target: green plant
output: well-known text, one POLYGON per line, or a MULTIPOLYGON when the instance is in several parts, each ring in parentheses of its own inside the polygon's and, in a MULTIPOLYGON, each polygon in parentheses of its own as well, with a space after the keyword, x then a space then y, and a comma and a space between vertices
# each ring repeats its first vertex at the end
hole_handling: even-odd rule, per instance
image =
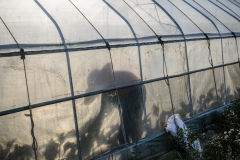
POLYGON ((174 147, 179 153, 178 159, 202 159, 206 160, 219 159, 231 159, 235 160, 240 159, 240 104, 240 100, 235 100, 237 101, 232 102, 230 106, 222 111, 217 117, 213 120, 214 124, 206 126, 203 133, 192 133, 190 129, 186 132, 181 129, 178 130, 178 136, 173 138, 174 142, 174 147), (201 145, 202 151, 199 151, 194 145, 196 142, 198 139, 201 145), (187 134, 187 139, 186 137, 187 134))

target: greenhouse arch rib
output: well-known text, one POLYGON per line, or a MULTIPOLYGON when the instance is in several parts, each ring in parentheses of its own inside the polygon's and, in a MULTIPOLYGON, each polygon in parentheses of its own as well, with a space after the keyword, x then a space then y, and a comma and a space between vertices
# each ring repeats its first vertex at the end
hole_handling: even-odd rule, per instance
MULTIPOLYGON (((71 69, 69 55, 67 48, 67 46, 62 32, 59 26, 52 16, 48 13, 48 11, 37 1, 39 0, 34 0, 34 1, 39 7, 46 15, 49 18, 56 28, 58 32, 60 37, 61 37, 62 43, 63 44, 66 55, 67 65, 68 70, 68 74, 70 86, 71 95, 73 98, 74 94, 73 87, 73 83, 71 69)), ((80 140, 78 126, 78 122, 77 118, 76 107, 75 101, 76 100, 72 99, 72 106, 74 118, 75 130, 77 145, 78 151, 78 155, 81 160, 81 153, 80 144, 80 140)))
MULTIPOLYGON (((230 29, 228 28, 230 27, 228 27, 216 17, 201 5, 197 2, 194 0, 193 1, 197 4, 212 16, 225 27, 229 30, 235 39, 236 46, 238 59, 239 69, 240 67, 240 57, 238 48, 237 37, 236 33, 234 32, 230 29)), ((239 22, 240 22, 237 18, 236 20, 239 22)))
POLYGON ((195 22, 191 19, 180 9, 174 4, 169 0, 168 1, 176 8, 186 17, 201 31, 204 35, 206 39, 208 47, 209 55, 209 62, 212 68, 214 83, 216 96, 217 98, 217 100, 219 100, 217 90, 216 78, 213 66, 214 66, 213 64, 211 51, 210 46, 210 40, 208 36, 195 22))
POLYGON ((190 105, 189 103, 190 108, 190 112, 192 116, 193 114, 193 110, 192 99, 191 86, 190 82, 189 67, 188 61, 187 48, 186 39, 184 34, 183 31, 179 25, 171 15, 158 3, 154 0, 152 0, 156 5, 164 11, 175 24, 178 28, 179 29, 184 40, 185 51, 186 61, 187 69, 188 75, 187 73, 188 79, 189 99, 190 105))
POLYGON ((234 12, 230 9, 228 9, 230 8, 224 5, 224 4, 217 0, 216 1, 222 5, 235 14, 236 15, 234 15, 225 9, 223 8, 219 5, 213 2, 211 1, 213 0, 209 0, 210 4, 211 3, 222 10, 223 11, 228 14, 235 19, 240 22, 239 16, 234 12))
MULTIPOLYGON (((140 55, 141 54, 139 42, 135 32, 129 21, 123 16, 112 6, 105 0, 102 0, 105 4, 117 14, 128 26, 132 33, 134 37, 137 44, 138 52, 139 63, 140 69, 140 74, 141 82, 143 82, 142 67, 142 63, 140 55)), ((143 86, 141 85, 142 96, 143 108, 144 114, 145 123, 147 123, 146 114, 146 107, 145 102, 144 104, 145 99, 143 95, 144 95, 143 86)), ((146 130, 148 133, 148 129, 146 126, 146 130)))
MULTIPOLYGON (((164 43, 161 38, 161 36, 160 38, 157 34, 150 26, 136 11, 124 0, 123 0, 125 4, 127 4, 132 11, 141 19, 155 35, 157 39, 157 40, 161 46, 163 54, 163 69, 164 79, 168 88, 170 99, 172 110, 172 115, 174 115, 175 114, 174 109, 173 100, 171 90, 171 88, 170 84, 169 79, 167 68, 167 66, 165 58, 164 43), (165 76, 165 72, 166 70, 166 74, 165 76)), ((174 116, 174 121, 176 125, 176 123, 175 118, 174 116)))
MULTIPOLYGON (((91 10, 89 12, 86 11, 85 15, 85 10, 82 10, 83 12, 80 11, 77 6, 82 6, 78 4, 76 6, 73 4, 71 0, 69 0, 72 4, 88 22, 86 22, 92 25, 93 29, 88 29, 93 30, 94 29, 97 33, 93 39, 90 39, 89 41, 86 41, 86 43, 78 39, 76 41, 72 41, 75 40, 74 38, 69 40, 69 44, 67 39, 68 34, 65 34, 64 25, 62 27, 61 22, 65 22, 65 19, 61 21, 58 18, 62 18, 60 13, 60 17, 56 11, 57 16, 55 15, 55 10, 51 12, 51 9, 48 10, 47 2, 44 4, 44 2, 40 4, 39 2, 43 1, 34 0, 37 5, 37 7, 41 8, 40 12, 44 12, 43 16, 47 16, 47 18, 44 19, 51 20, 48 23, 53 26, 53 31, 57 30, 59 32, 54 36, 57 37, 56 41, 54 39, 53 42, 51 41, 51 44, 38 42, 36 38, 36 41, 30 42, 23 40, 22 43, 19 43, 18 47, 22 46, 28 49, 28 51, 24 52, 24 54, 21 51, 19 52, 17 50, 15 44, 9 44, 4 42, 3 44, 0 44, 0 47, 4 47, 0 49, 0 51, 4 51, 0 53, 0 58, 4 60, 4 57, 7 57, 10 59, 16 58, 21 55, 31 55, 29 59, 35 56, 32 55, 43 55, 46 54, 46 57, 43 58, 49 58, 47 56, 48 53, 51 56, 51 54, 59 55, 57 53, 62 52, 63 54, 64 63, 66 61, 66 65, 64 65, 67 74, 65 79, 70 82, 66 82, 66 87, 68 91, 66 91, 67 94, 57 96, 49 94, 49 97, 52 96, 51 99, 45 99, 41 97, 33 105, 30 106, 34 109, 39 107, 42 107, 41 109, 54 108, 54 107, 43 107, 50 104, 57 104, 58 102, 61 105, 59 102, 69 101, 69 106, 71 107, 67 110, 71 112, 72 123, 74 130, 77 130, 72 132, 72 137, 70 137, 77 140, 76 148, 78 150, 78 154, 77 151, 75 153, 80 159, 83 158, 83 153, 85 152, 81 150, 81 141, 79 140, 81 135, 82 130, 80 129, 81 127, 80 121, 81 121, 81 116, 78 111, 81 106, 78 109, 78 104, 77 101, 81 98, 82 101, 85 97, 105 93, 110 91, 115 91, 118 94, 118 89, 123 89, 128 87, 139 86, 141 85, 142 101, 143 101, 144 119, 142 118, 142 121, 145 121, 145 123, 148 123, 147 119, 148 117, 146 116, 148 111, 146 111, 147 107, 151 107, 151 105, 145 106, 146 104, 144 102, 145 98, 143 94, 143 87, 146 84, 160 81, 163 82, 164 79, 167 84, 169 83, 169 78, 180 77, 175 80, 181 79, 183 80, 184 77, 184 84, 181 84, 184 89, 185 95, 184 95, 184 102, 189 103, 186 105, 190 106, 191 109, 191 116, 195 116, 195 113, 193 113, 193 109, 195 110, 194 90, 191 90, 191 87, 195 86, 195 84, 190 81, 192 78, 191 75, 193 73, 201 72, 202 71, 213 70, 214 84, 217 93, 216 80, 215 79, 214 69, 219 68, 223 69, 223 72, 221 72, 221 75, 223 73, 223 78, 225 88, 224 88, 224 92, 222 87, 222 94, 225 93, 225 103, 227 101, 226 93, 227 91, 226 80, 227 80, 227 74, 225 78, 225 72, 224 68, 225 66, 230 66, 234 64, 239 64, 240 68, 239 52, 237 39, 240 35, 238 31, 230 27, 230 29, 227 27, 229 25, 224 21, 221 22, 214 15, 210 16, 211 14, 209 8, 206 7, 208 10, 201 12, 203 7, 199 5, 200 7, 197 6, 197 3, 194 1, 182 0, 197 12, 199 12, 204 17, 214 25, 215 29, 212 29, 213 32, 209 32, 200 27, 202 24, 192 22, 194 19, 189 15, 182 12, 180 5, 179 8, 173 4, 177 4, 176 1, 168 0, 164 2, 168 2, 174 6, 186 16, 184 18, 187 21, 190 20, 201 32, 197 31, 197 33, 193 32, 192 33, 186 32, 182 22, 175 18, 175 15, 171 13, 175 13, 168 10, 168 7, 165 7, 165 5, 160 2, 160 0, 152 0, 150 5, 153 5, 149 7, 148 5, 146 8, 144 8, 145 6, 140 6, 140 8, 146 9, 152 9, 154 7, 156 8, 156 11, 158 9, 159 13, 164 14, 165 18, 168 19, 168 22, 172 21, 168 25, 172 25, 174 27, 175 32, 172 35, 167 33, 168 35, 164 35, 161 37, 161 34, 157 34, 159 30, 155 29, 154 22, 153 22, 153 27, 151 22, 151 16, 157 13, 149 13, 149 15, 145 16, 145 13, 142 14, 142 12, 138 10, 139 8, 131 7, 132 3, 128 1, 123 0, 127 4, 128 3, 130 8, 137 14, 137 16, 140 16, 136 18, 136 16, 130 11, 130 9, 124 5, 129 12, 132 13, 131 16, 135 16, 136 19, 138 20, 137 25, 140 23, 139 27, 141 29, 135 28, 134 22, 132 23, 131 19, 128 19, 129 17, 127 16, 121 10, 122 8, 118 11, 118 8, 113 2, 115 1, 103 0, 99 2, 102 2, 103 8, 99 9, 101 14, 106 7, 111 9, 110 12, 108 10, 107 13, 107 20, 108 16, 110 17, 110 14, 115 14, 116 12, 117 16, 114 17, 118 18, 114 24, 123 24, 127 30, 129 28, 131 31, 128 31, 128 35, 123 38, 120 36, 120 38, 113 34, 115 37, 105 36, 105 32, 101 30, 102 28, 98 28, 98 25, 94 23, 99 23, 94 21, 94 16, 98 17, 93 13, 93 17, 89 16, 91 14, 91 10), (81 55, 84 51, 88 50, 94 52, 97 50, 96 53, 100 52, 100 50, 106 50, 107 63, 111 62, 112 74, 113 75, 114 85, 102 89, 88 90, 85 91, 84 89, 76 93, 75 82, 74 82, 74 66, 76 69, 78 69, 78 72, 82 72, 85 68, 79 68, 73 65, 74 63, 71 60, 72 55, 75 55, 70 53, 75 51, 83 51, 78 53, 77 52, 74 53, 79 54, 77 56, 81 55), (127 47, 134 48, 134 51, 136 53, 134 58, 135 61, 138 61, 137 54, 138 53, 139 62, 135 63, 140 65, 139 68, 137 68, 138 80, 141 77, 141 81, 135 81, 129 84, 118 85, 116 84, 116 76, 115 76, 114 68, 116 71, 115 64, 113 63, 112 57, 114 55, 114 52, 112 48, 120 48, 121 49, 125 47, 126 50, 129 49, 127 47), (218 39, 221 40, 221 52, 220 49, 215 50, 218 51, 218 60, 221 59, 222 56, 222 63, 218 63, 218 65, 215 65, 214 67, 212 63, 211 67, 208 67, 208 65, 205 65, 205 67, 199 68, 192 70, 191 67, 191 57, 190 54, 188 53, 191 47, 191 44, 188 41, 196 41, 196 44, 206 43, 205 42, 198 43, 199 40, 207 40, 208 41, 209 53, 211 57, 211 50, 210 50, 210 39, 218 39), (153 44, 156 45, 160 44, 163 51, 163 73, 165 75, 157 76, 157 77, 150 78, 143 81, 145 65, 142 70, 142 61, 144 63, 144 60, 148 60, 143 58, 141 59, 141 54, 145 53, 144 50, 139 50, 142 49, 141 46, 148 46, 146 47, 149 52, 151 49, 149 49, 153 44), (167 64, 166 64, 165 55, 164 55, 164 44, 167 52, 168 45, 165 45, 166 43, 173 43, 173 45, 168 46, 179 46, 181 47, 181 56, 184 57, 184 61, 181 64, 184 66, 184 69, 180 72, 175 72, 171 74, 171 68, 167 69, 167 64), (228 63, 224 63, 224 48, 225 47, 224 38, 232 38, 232 40, 225 40, 233 43, 229 48, 234 49, 234 59, 228 63), (232 37, 234 37, 236 42, 237 54, 238 54, 238 62, 236 62, 234 40, 232 37), (166 73, 166 76, 164 71, 164 68, 166 68, 166 72, 169 71, 170 76, 168 76, 168 73, 166 73), (142 32, 146 32, 147 34, 144 34, 144 36, 138 34, 142 32), (152 33, 146 31, 149 31, 148 29, 149 28, 155 35, 152 35, 152 33), (227 30, 226 32, 221 32, 222 30, 220 29, 227 30), (110 46, 109 43, 114 42, 114 44, 110 46), (107 50, 108 50, 110 58, 108 58, 107 50), (98 37, 98 35, 101 37, 100 39, 95 38, 98 37), (157 42, 155 41, 155 36, 157 37, 157 42), (105 42, 105 46, 104 43, 100 44, 100 42, 105 42), (165 39, 165 36, 167 40, 165 41, 162 40, 165 39), (183 42, 179 45, 178 42, 183 42), (148 21, 148 18, 150 18, 150 21, 148 21), (219 23, 221 23, 223 26, 221 26, 219 23), (145 24, 148 26, 148 28, 145 26, 145 24), (44 50, 44 47, 48 49, 44 50), (139 70, 140 70, 140 76, 139 76, 139 70), (87 44, 92 44, 92 46, 87 44), (218 24, 220 27, 218 28, 218 24), (217 32, 215 31, 216 28, 217 32), (48 47, 51 46, 52 48, 48 47), (52 25, 52 22, 54 25, 52 25), (202 35, 205 35, 204 37, 202 35), (123 42, 126 41, 126 43, 123 42), (174 43, 177 45, 174 45, 174 43), (80 118, 78 116, 80 115, 80 118)), ((3 120, 5 117, 3 115, 8 115, 9 114, 16 115, 12 113, 20 112, 29 109, 29 106, 23 106, 28 104, 20 103, 10 108, 8 105, 5 106, 8 107, 6 110, 0 111, 0 115, 3 120)), ((149 127, 149 131, 148 131, 148 126, 146 125, 143 127, 143 129, 146 128, 146 135, 143 136, 143 138, 139 140, 141 144, 145 143, 147 140, 151 139, 153 136, 151 135, 151 128, 149 127)), ((126 147, 124 149, 126 150, 130 148, 139 142, 135 144, 129 144, 126 139, 125 129, 124 126, 119 127, 119 130, 122 129, 122 132, 124 133, 124 139, 126 143, 124 143, 123 147, 126 147)), ((115 108, 118 109, 117 113, 121 112, 120 108, 119 95, 117 95, 115 108)), ((171 103, 172 103, 171 89, 169 84, 169 94, 170 94, 171 103)), ((65 29, 70 32, 65 33, 73 34, 74 32, 69 31, 71 28, 66 28, 65 29)), ((112 153, 112 150, 114 153, 116 150, 114 148, 111 148, 110 150, 107 150, 112 153)), ((230 14, 229 10, 223 10, 232 17, 233 15, 230 14)), ((23 24, 27 26, 29 25, 31 27, 32 24, 30 20, 29 23, 23 24)), ((123 123, 123 118, 120 116, 119 123, 123 123)), ((78 24, 83 19, 81 16, 77 21, 78 24)), ((33 84, 37 86, 39 81, 34 81, 33 84)), ((165 104, 169 105, 169 111, 170 111, 170 102, 165 102, 165 104)), ((16 22, 11 20, 5 23, 11 24, 12 22, 16 22)), ((24 65, 25 77, 27 77, 25 65, 24 65)), ((220 41, 217 41, 218 48, 220 48, 220 41)), ((82 61, 84 65, 90 62, 86 60, 86 62, 82 61)), ((123 148, 120 148, 120 145, 116 146, 117 150, 123 148)), ((85 76, 87 77, 88 73, 85 73, 81 78, 85 76)), ((71 20, 69 25, 75 24, 71 20)), ((44 89, 38 92, 41 92, 41 94, 45 91, 44 89)), ((174 115, 174 108, 172 104, 172 110, 174 115)), ((98 2, 93 5, 98 7, 98 2)), ((110 29, 115 29, 113 24, 110 29)), ((106 33, 112 33, 108 29, 106 33)), ((171 53, 175 53, 178 51, 177 49, 171 53)), ((207 55, 207 48, 205 47, 206 55, 207 55)), ((35 89, 35 88, 27 84, 27 88, 29 86, 35 89)), ((35 92, 37 96, 37 91, 34 90, 33 94, 35 92)), ((17 36, 22 36, 15 33, 18 40, 17 36)), ((38 126, 46 127, 42 124, 38 126)), ((107 152, 100 153, 106 155, 107 152)), ((162 71, 158 69, 153 71, 162 71)), ((165 90, 166 93, 164 93, 166 95, 167 92, 167 88, 165 90)), ((98 158, 98 155, 96 157, 91 157, 91 158, 98 158)), ((31 74, 28 75, 30 80, 31 74)), ((157 131, 159 136, 160 130, 157 131)), ((189 110, 187 111, 187 114, 189 115, 189 110)), ((100 65, 95 68, 100 68, 100 65)), ((197 29, 192 25, 196 31, 197 29)), ((90 132, 87 131, 86 133, 89 134, 90 132)), ((68 1, 65 3, 70 4, 68 1)), ((43 120, 38 121, 41 123, 43 120)), ((105 22, 105 19, 101 20, 105 22)), ((206 46, 206 44, 200 47, 206 46)), ((161 50, 159 46, 157 48, 161 50)), ((120 69, 126 69, 121 67, 120 69)), ((211 79, 212 79, 211 75, 209 74, 211 79)), ((79 80, 79 77, 75 78, 79 80)), ((174 92, 174 89, 172 88, 172 91, 174 92)), ((58 8, 63 7, 63 5, 58 8)), ((239 23, 239 18, 237 18, 239 23)), ((19 37, 19 42, 21 42, 19 37)), ((1 147, 1 142, 0 142, 0 147, 1 147)), ((70 5, 70 8, 73 7, 70 5)), ((53 9, 57 9, 53 7, 53 9)), ((210 23, 206 23, 211 25, 210 23)), ((14 27, 14 25, 10 27, 14 27)), ((90 25, 86 25, 92 27, 90 25)), ((3 31, 5 31, 5 27, 3 31)), ((42 36, 46 36, 47 34, 42 36)), ((212 54, 214 51, 212 50, 212 54)), ((2 66, 0 66, 0 70, 2 66)), ((33 68, 33 70, 37 68, 33 68)), ((52 90, 48 92, 52 92, 52 90)), ((235 20, 236 18, 233 17, 235 20)), ((161 24, 162 22, 159 21, 161 24)), ((116 27, 118 30, 119 28, 116 27)), ((237 68, 238 66, 235 65, 237 68)), ((56 82, 53 77, 54 81, 56 82)), ((170 5, 170 7, 173 7, 170 5)), ((211 6, 215 8, 214 6, 211 6)), ((10 9, 13 9, 10 7, 10 9)), ((86 9, 88 9, 87 6, 86 9)), ((222 11, 222 8, 220 7, 222 11)), ((160 27, 157 25, 157 27, 160 27)), ((212 41, 212 43, 215 43, 212 41)), ((121 52, 121 50, 118 51, 121 52)), ((159 63, 159 60, 157 62, 159 63)), ((49 66, 46 66, 46 68, 49 66)), ((211 83, 213 84, 211 80, 211 83)), ((163 89, 160 87, 160 89, 163 89)), ((55 92, 58 92, 55 90, 55 92)), ((218 95, 218 93, 215 94, 218 95)), ((150 113, 153 111, 150 111, 150 113)))
MULTIPOLYGON (((232 14, 227 11, 218 5, 214 3, 210 0, 210 4, 211 3, 216 6, 222 10, 226 13, 228 14, 235 19, 240 23, 240 20, 238 15, 235 15, 238 17, 236 17, 232 14)), ((234 39, 235 37, 237 51, 239 64, 239 69, 240 67, 240 55, 238 54, 240 54, 239 51, 238 45, 237 42, 237 38, 235 33, 231 31, 234 35, 234 39)), ((217 1, 217 2, 221 3, 218 1, 217 1)), ((226 8, 228 8, 227 6, 226 8)))
MULTIPOLYGON (((240 18, 239 15, 226 5, 221 2, 218 0, 216 0, 216 1, 225 7, 232 12, 239 18, 240 18)), ((230 1, 231 2, 232 4, 232 1, 230 1)), ((233 4, 234 4, 235 3, 233 3, 233 4)), ((238 6, 237 5, 237 7, 238 7, 238 6)))
MULTIPOLYGON (((187 4, 203 16, 211 22, 216 29, 219 35, 221 41, 221 45, 222 59, 223 64, 224 64, 224 60, 223 49, 223 44, 221 34, 217 26, 211 19, 201 12, 195 7, 191 4, 185 0, 182 1, 185 2, 187 4)), ((227 102, 226 93, 226 83, 225 74, 224 65, 223 67, 223 71, 224 85, 225 100, 225 104, 227 102)))
MULTIPOLYGON (((41 107, 39 106, 44 106, 49 104, 53 104, 58 102, 62 102, 74 99, 80 98, 86 96, 94 95, 102 92, 106 92, 111 90, 114 88, 100 91, 91 92, 84 94, 76 95, 73 97, 69 97, 58 99, 40 103, 34 104, 31 106, 34 108, 41 107)), ((56 50, 52 50, 32 51, 26 51, 25 53, 26 55, 45 54, 54 53, 65 52, 66 50, 64 49, 57 49, 56 50)), ((5 115, 22 111, 27 110, 27 106, 24 106, 19 108, 13 109, 11 109, 7 111, 2 111, 1 110, 0 115, 5 115)), ((89 50, 102 49, 107 48, 104 46, 98 46, 100 47, 81 48, 73 48, 67 49, 67 51, 78 51, 89 50)), ((175 40, 163 41, 166 43, 172 43, 188 41, 205 40, 205 38, 194 38, 192 39, 179 40, 175 40)), ((0 53, 0 57, 4 57, 19 56, 19 52, 14 52, 10 53, 0 53)), ((137 44, 131 44, 127 45, 111 45, 111 48, 120 47, 137 46, 137 44)), ((143 83, 135 83, 137 84, 135 85, 148 83, 160 80, 163 78, 156 78, 156 79, 144 81, 143 83)), ((211 39, 219 39, 230 38, 234 36, 228 36, 228 33, 220 38, 216 37, 210 38, 211 39)), ((228 63, 221 65, 219 65, 213 68, 217 68, 222 66, 226 66, 234 64, 236 64, 239 62, 230 62, 232 63, 228 63)), ((158 44, 158 42, 149 42, 147 43, 139 43, 140 47, 142 45, 147 45, 158 44)), ((169 78, 177 77, 182 75, 186 75, 189 73, 188 72, 184 73, 179 75, 169 76, 169 78)), ((201 69, 190 73, 194 73, 198 71, 202 71, 210 69, 211 68, 204 68, 206 69, 201 69)), ((117 88, 121 88, 125 86, 121 86, 117 88)))
MULTIPOLYGON (((80 10, 71 0, 69 0, 70 2, 79 12, 88 22, 100 36, 105 43, 106 45, 106 49, 108 50, 111 66, 113 76, 114 84, 114 89, 116 93, 117 96, 118 110, 121 115, 122 112, 120 104, 120 98, 118 92, 118 90, 116 82, 116 78, 114 69, 113 64, 112 57, 111 48, 109 44, 104 38, 102 35, 96 28, 89 20, 80 10)), ((122 122, 121 128, 122 130, 125 143, 127 144, 127 140, 126 136, 125 132, 126 133, 123 121, 123 117, 121 116, 120 115, 121 124, 122 122)))
POLYGON ((20 51, 20 58, 22 59, 24 70, 25 83, 27 91, 28 107, 29 113, 31 114, 25 114, 25 116, 29 116, 30 117, 31 125, 31 131, 30 131, 32 138, 33 142, 32 140, 32 148, 34 152, 34 154, 35 160, 37 160, 37 153, 38 145, 34 132, 34 123, 33 119, 32 108, 30 99, 29 90, 27 75, 26 71, 25 58, 24 49, 19 46, 19 44, 14 36, 10 30, 1 17, 0 18, 3 23, 14 40, 18 47, 20 51))
POLYGON ((238 7, 240 7, 240 5, 237 1, 233 0, 229 0, 230 2, 238 7))

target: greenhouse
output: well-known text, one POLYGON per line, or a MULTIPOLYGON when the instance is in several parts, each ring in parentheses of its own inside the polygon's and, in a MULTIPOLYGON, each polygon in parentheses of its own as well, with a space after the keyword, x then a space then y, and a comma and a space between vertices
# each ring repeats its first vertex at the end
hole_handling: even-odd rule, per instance
POLYGON ((185 121, 226 105, 233 100, 240 98, 240 0, 92 0, 88 1, 84 0, 0 0, 0 160, 58 160, 99 159, 130 159, 134 153, 137 145, 142 145, 141 160, 160 152, 158 148, 169 148, 167 140, 160 135, 165 131, 168 118, 177 113, 185 121), (153 140, 160 139, 157 143, 153 140))

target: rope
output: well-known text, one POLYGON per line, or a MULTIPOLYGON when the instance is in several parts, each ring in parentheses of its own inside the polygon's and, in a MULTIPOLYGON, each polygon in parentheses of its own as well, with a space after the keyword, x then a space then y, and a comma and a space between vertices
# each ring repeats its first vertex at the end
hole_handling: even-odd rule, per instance
POLYGON ((29 108, 30 114, 25 114, 25 116, 29 116, 31 121, 31 135, 33 140, 32 144, 32 148, 34 151, 35 156, 35 160, 37 160, 37 154, 38 144, 34 134, 34 123, 33 118, 32 109, 30 101, 30 97, 29 92, 28 83, 26 71, 25 60, 24 50, 21 48, 20 47, 21 58, 23 61, 24 69, 25 77, 25 81, 27 90, 27 94, 28 98, 29 108))
POLYGON ((177 127, 178 128, 175 117, 175 113, 174 108, 172 97, 171 88, 168 75, 167 67, 166 63, 165 54, 164 45, 163 41, 159 42, 161 43, 163 54, 163 68, 163 72, 165 79, 164 79, 166 84, 167 84, 170 97, 170 100, 172 108, 172 113, 174 117, 174 120, 175 124, 177 127), (165 71, 166 70, 166 74, 165 71), (165 69, 164 68, 165 68, 167 69, 165 69))
MULTIPOLYGON (((234 36, 236 42, 236 46, 238 57, 239 67, 240 69, 240 60, 239 53, 238 49, 237 40, 236 34, 232 32, 232 33, 234 36)), ((235 14, 238 18, 240 18, 238 15, 239 14, 237 14, 231 9, 227 6, 218 0, 215 0, 225 7, 235 14)), ((239 19, 236 18, 233 16, 228 12, 224 10, 224 11, 233 17, 240 22, 239 19)), ((223 10, 220 6, 219 8, 221 8, 223 10)))
POLYGON ((210 46, 210 39, 207 37, 208 48, 209 52, 209 58, 208 59, 210 64, 212 68, 212 71, 214 80, 215 90, 217 98, 217 101, 219 99, 218 96, 217 90, 216 79, 214 67, 212 59, 211 51, 210 46))
POLYGON ((34 150, 35 160, 37 160, 37 154, 38 144, 34 134, 34 123, 33 118, 32 109, 30 101, 30 98, 28 84, 26 71, 25 60, 25 56, 24 49, 20 48, 20 47, 17 41, 5 23, 1 17, 0 18, 1 20, 14 40, 20 50, 20 56, 22 57, 20 57, 23 61, 24 70, 25 78, 25 82, 27 90, 28 103, 29 103, 28 107, 29 107, 30 114, 25 114, 25 116, 29 116, 31 121, 31 134, 33 142, 32 143, 32 149, 34 150))
POLYGON ((172 113, 174 117, 174 121, 176 126, 178 127, 176 122, 175 115, 174 107, 172 97, 171 88, 168 75, 167 67, 165 58, 164 43, 161 38, 161 36, 160 38, 157 34, 150 26, 136 11, 124 0, 123 0, 126 5, 142 20, 155 35, 157 37, 158 41, 158 42, 161 46, 163 52, 163 70, 164 78, 165 82, 168 87, 169 94, 170 98, 170 101, 172 109, 172 113), (165 75, 165 70, 164 68, 166 68, 166 73, 165 75))
POLYGON ((215 0, 225 7, 232 12, 238 17, 239 17, 237 13, 235 12, 229 7, 218 0, 215 0))
MULTIPOLYGON (((80 10, 71 0, 69 0, 70 2, 78 11, 88 22, 99 35, 102 39, 104 41, 105 45, 108 50, 111 63, 112 72, 113 76, 114 84, 114 89, 116 93, 118 102, 118 108, 120 113, 120 117, 121 123, 124 124, 122 118, 121 113, 122 113, 121 109, 120 100, 117 87, 115 74, 113 66, 113 63, 111 53, 111 48, 109 44, 104 38, 101 34, 88 19, 80 10)), ((127 142, 127 141, 124 125, 122 125, 121 130, 122 128, 123 135, 124 137, 124 141, 127 142)))
POLYGON ((18 47, 19 49, 20 47, 17 41, 7 26, 1 17, 0 18, 1 20, 5 26, 8 31, 11 35, 18 47))
POLYGON ((235 39, 236 46, 238 58, 239 67, 240 69, 240 57, 238 49, 237 38, 236 34, 231 30, 223 23, 216 17, 214 15, 204 8, 204 7, 194 0, 193 1, 197 4, 212 16, 218 21, 220 22, 218 23, 220 23, 229 30, 234 37, 235 39))
POLYGON ((180 9, 173 3, 172 2, 168 0, 172 5, 176 8, 190 20, 199 30, 203 33, 206 38, 208 46, 209 56, 208 55, 209 64, 211 65, 212 69, 213 77, 214 81, 215 91, 217 99, 217 101, 219 100, 217 91, 216 78, 214 68, 212 57, 210 45, 210 40, 206 33, 193 21, 180 9))

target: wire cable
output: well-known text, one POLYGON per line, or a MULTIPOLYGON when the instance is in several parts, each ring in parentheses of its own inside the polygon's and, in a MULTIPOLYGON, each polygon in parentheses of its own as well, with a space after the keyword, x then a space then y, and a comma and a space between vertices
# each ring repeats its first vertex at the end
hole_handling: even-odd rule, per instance
POLYGON ((161 37, 157 35, 157 34, 151 27, 137 12, 124 0, 122 1, 139 17, 148 27, 155 35, 156 36, 158 41, 161 46, 163 54, 163 70, 164 78, 165 82, 168 87, 169 97, 170 95, 170 101, 172 109, 172 114, 174 118, 175 125, 178 126, 176 122, 175 115, 174 107, 172 97, 171 88, 169 80, 167 68, 165 56, 164 43, 161 38, 161 37))
POLYGON ((31 121, 31 134, 33 142, 32 143, 32 149, 34 150, 35 160, 37 160, 37 153, 38 145, 34 132, 34 122, 33 118, 32 109, 30 101, 30 97, 29 90, 28 85, 29 87, 28 83, 26 69, 25 60, 25 56, 24 49, 20 47, 19 43, 17 41, 13 35, 10 30, 5 23, 1 17, 0 18, 1 20, 14 40, 20 50, 20 57, 23 61, 24 70, 25 80, 25 81, 27 92, 28 101, 29 105, 28 104, 30 114, 25 114, 25 116, 29 116, 31 121))
POLYGON ((217 100, 217 101, 219 100, 217 91, 216 78, 214 68, 212 57, 210 45, 210 40, 208 36, 195 22, 191 19, 179 8, 173 3, 169 0, 168 1, 176 8, 184 15, 202 32, 206 38, 208 47, 209 54, 208 59, 210 66, 211 64, 213 76, 215 89, 217 100))
POLYGON ((236 46, 238 59, 239 67, 240 69, 240 57, 238 47, 237 37, 236 34, 223 23, 215 16, 201 5, 197 2, 194 0, 193 1, 197 4, 212 16, 220 23, 229 30, 234 37, 235 39, 236 46))
POLYGON ((236 12, 235 12, 230 8, 229 7, 218 0, 215 0, 218 2, 232 12, 239 18, 240 18, 236 12))
POLYGON ((20 51, 21 55, 21 58, 23 61, 24 68, 25 80, 27 91, 28 100, 29 104, 29 108, 30 114, 25 114, 25 116, 29 116, 31 121, 31 135, 33 140, 32 145, 32 149, 34 150, 35 158, 37 160, 37 155, 38 145, 34 132, 34 123, 33 118, 32 109, 30 101, 29 89, 28 86, 29 86, 28 83, 26 70, 25 59, 24 51, 21 47, 20 51))
MULTIPOLYGON (((218 0, 215 0, 218 2, 222 5, 228 9, 236 15, 238 18, 234 17, 236 16, 234 16, 227 11, 222 8, 218 5, 210 1, 210 2, 225 12, 235 19, 239 22, 240 22, 239 18, 238 20, 239 17, 240 18, 236 13, 224 4, 218 0)), ((234 32, 234 37, 236 42, 236 46, 238 57, 239 65, 239 69, 240 67, 240 58, 238 49, 237 40, 236 34, 234 32)))
POLYGON ((120 99, 119 96, 116 82, 116 78, 114 70, 112 56, 111 52, 111 48, 109 44, 101 34, 88 19, 80 10, 71 0, 68 1, 78 10, 78 11, 88 22, 98 34, 101 37, 105 44, 105 48, 106 47, 108 51, 111 64, 111 66, 113 77, 114 86, 117 97, 118 106, 120 117, 120 121, 121 119, 122 127, 121 127, 123 134, 125 143, 126 142, 127 142, 126 134, 123 121, 122 116, 123 115, 121 115, 123 111, 121 109, 120 99))

